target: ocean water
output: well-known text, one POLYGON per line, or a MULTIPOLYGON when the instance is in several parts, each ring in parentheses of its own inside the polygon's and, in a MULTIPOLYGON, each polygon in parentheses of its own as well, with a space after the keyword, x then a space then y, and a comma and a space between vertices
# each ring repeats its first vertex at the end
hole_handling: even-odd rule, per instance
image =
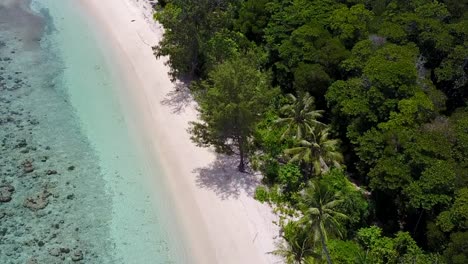
POLYGON ((16 263, 103 263, 190 263, 182 236, 178 230, 172 206, 163 184, 154 186, 155 179, 163 178, 157 161, 147 157, 138 146, 139 142, 129 125, 131 116, 126 111, 118 94, 119 86, 123 85, 119 79, 117 68, 97 33, 73 0, 0 0, 0 264, 16 263))

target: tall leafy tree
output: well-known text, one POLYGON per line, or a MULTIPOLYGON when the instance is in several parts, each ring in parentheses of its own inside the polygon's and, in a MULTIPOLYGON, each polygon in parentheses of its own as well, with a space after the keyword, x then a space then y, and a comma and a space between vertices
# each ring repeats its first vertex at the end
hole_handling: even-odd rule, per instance
POLYGON ((173 80, 181 78, 191 80, 204 75, 203 70, 205 66, 207 42, 212 38, 214 34, 224 28, 230 27, 231 22, 229 8, 230 3, 237 2, 233 0, 213 1, 207 0, 167 0, 160 4, 163 8, 158 12, 156 12, 154 18, 165 27, 162 40, 153 48, 154 54, 158 57, 165 56, 169 56, 167 62, 170 67, 170 74, 173 80))
POLYGON ((283 0, 275 0, 268 3, 265 8, 272 14, 264 31, 265 47, 270 55, 270 61, 274 75, 274 81, 281 85, 282 89, 288 92, 295 90, 309 91, 313 94, 320 105, 324 92, 329 83, 339 72, 336 67, 347 56, 348 52, 338 38, 334 38, 327 29, 329 18, 334 9, 342 5, 333 0, 324 0, 320 1, 302 0, 287 1, 283 0), (306 83, 314 83, 312 87, 307 87, 306 83))
POLYGON ((245 0, 247 1, 242 1, 242 5, 239 11, 239 17, 236 22, 235 27, 239 29, 239 31, 245 34, 249 39, 259 43, 263 41, 263 32, 268 22, 269 18, 269 14, 265 7, 268 2, 272 2, 269 0, 245 0))
POLYGON ((447 210, 440 213, 435 222, 442 232, 450 233, 450 241, 444 251, 444 255, 449 263, 466 263, 468 260, 468 248, 466 247, 466 243, 468 236, 468 188, 464 187, 457 191, 453 204, 447 210))
POLYGON ((219 65, 211 72, 207 81, 202 82, 200 91, 197 97, 200 107, 200 114, 201 122, 193 122, 191 127, 192 139, 197 143, 204 146, 211 145, 215 147, 219 152, 230 154, 237 152, 240 156, 240 160, 238 168, 240 172, 245 172, 245 160, 248 154, 248 147, 250 138, 254 130, 256 124, 261 120, 267 109, 270 102, 276 93, 276 89, 270 88, 268 75, 258 70, 251 60, 244 58, 235 58, 219 65))
POLYGON ((366 251, 366 260, 364 263, 388 264, 407 263, 423 264, 428 263, 443 263, 441 258, 437 255, 425 254, 417 245, 413 238, 409 234, 408 232, 397 232, 394 238, 382 236, 382 229, 376 226, 371 226, 371 227, 359 229, 357 233, 357 240, 366 251))
POLYGON ((417 86, 418 73, 416 67, 418 51, 415 45, 400 46, 388 43, 380 47, 367 40, 356 44, 352 57, 344 63, 345 68, 351 73, 359 76, 359 78, 351 78, 346 81, 339 80, 331 85, 326 96, 334 114, 334 118, 337 126, 347 125, 347 131, 346 136, 352 141, 356 140, 359 136, 377 124, 388 120, 391 112, 397 109, 399 101, 412 96, 422 88, 417 86))
POLYGON ((368 33, 368 29, 374 15, 371 11, 367 10, 363 4, 358 4, 351 7, 352 8, 343 7, 335 10, 330 18, 330 27, 338 36, 338 37, 350 46, 354 45, 354 41, 367 37, 368 33))

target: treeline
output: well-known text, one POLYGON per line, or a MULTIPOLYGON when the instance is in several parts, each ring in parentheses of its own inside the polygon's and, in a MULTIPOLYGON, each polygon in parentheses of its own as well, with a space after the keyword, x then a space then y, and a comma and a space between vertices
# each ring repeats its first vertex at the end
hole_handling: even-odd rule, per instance
POLYGON ((274 253, 282 256, 289 263, 468 263, 468 110, 466 105, 468 92, 468 0, 160 0, 155 17, 165 28, 164 38, 154 50, 156 56, 167 56, 173 79, 184 80, 189 84, 199 103, 201 121, 191 125, 193 140, 199 144, 214 146, 218 152, 240 155, 239 170, 256 169, 263 171, 265 187, 257 188, 256 199, 273 203, 279 212, 285 242, 274 253))

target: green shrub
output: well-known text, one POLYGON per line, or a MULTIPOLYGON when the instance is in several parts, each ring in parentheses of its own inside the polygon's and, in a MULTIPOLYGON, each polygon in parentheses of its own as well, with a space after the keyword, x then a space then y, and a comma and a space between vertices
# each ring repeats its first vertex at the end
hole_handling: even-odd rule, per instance
POLYGON ((285 190, 288 192, 292 192, 297 191, 300 186, 301 181, 300 181, 302 177, 300 169, 297 165, 293 164, 287 164, 283 166, 282 165, 278 172, 278 182, 285 186, 285 190))
MULTIPOLYGON (((365 225, 367 218, 369 214, 369 204, 363 193, 354 186, 348 179, 342 170, 337 169, 333 169, 325 175, 320 179, 320 182, 330 187, 334 192, 340 192, 342 197, 344 201, 339 206, 344 214, 348 216, 348 219, 346 223, 346 230, 355 230, 365 225)), ((352 235, 349 231, 348 235, 352 235)))
POLYGON ((255 191, 255 193, 254 198, 262 203, 269 201, 269 194, 267 188, 264 186, 258 186, 255 191))
POLYGON ((254 134, 255 142, 265 153, 273 157, 275 157, 282 154, 285 148, 287 148, 285 140, 281 140, 281 136, 285 129, 284 127, 280 127, 274 123, 278 118, 277 114, 273 111, 265 113, 265 117, 257 126, 254 134))
POLYGON ((269 193, 269 198, 271 202, 278 204, 284 203, 287 199, 286 198, 283 194, 282 190, 279 185, 275 185, 271 187, 269 193))
POLYGON ((265 177, 266 183, 269 184, 274 184, 277 180, 278 173, 280 166, 277 160, 267 156, 262 169, 262 172, 265 177))
POLYGON ((331 239, 327 243, 333 263, 352 264, 358 263, 361 257, 365 256, 365 252, 363 250, 359 245, 359 244, 353 241, 347 241, 331 239))

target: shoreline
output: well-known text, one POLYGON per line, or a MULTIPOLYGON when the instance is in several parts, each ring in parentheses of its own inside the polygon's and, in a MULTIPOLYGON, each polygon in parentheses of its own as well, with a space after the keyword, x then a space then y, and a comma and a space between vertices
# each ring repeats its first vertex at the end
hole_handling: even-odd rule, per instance
POLYGON ((105 263, 166 263, 171 260, 182 264, 186 253, 181 243, 182 237, 173 224, 172 219, 177 219, 169 209, 170 205, 161 184, 153 184, 160 181, 152 179, 153 175, 162 175, 160 163, 142 149, 144 143, 136 125, 141 122, 135 110, 133 96, 123 95, 128 82, 124 70, 132 73, 132 69, 125 69, 115 66, 127 61, 120 60, 119 48, 114 46, 118 43, 106 40, 113 38, 103 30, 95 30, 97 25, 102 25, 97 17, 91 16, 82 9, 81 3, 70 1, 56 2, 52 0, 44 0, 45 6, 53 19, 65 19, 58 23, 52 40, 66 67, 61 78, 67 95, 80 124, 80 131, 85 134, 90 145, 97 155, 96 160, 103 179, 103 196, 110 197, 110 203, 106 207, 110 208, 107 241, 112 249, 109 253, 115 262, 101 262, 105 263))
POLYGON ((191 263, 278 263, 280 259, 267 253, 274 250, 274 237, 278 235, 278 227, 272 223, 276 218, 269 207, 254 200, 252 191, 259 181, 255 176, 247 176, 248 182, 240 183, 230 178, 241 176, 235 173, 235 166, 230 168, 229 160, 223 159, 221 165, 217 155, 208 149, 198 148, 190 140, 190 136, 187 131, 189 121, 197 119, 196 105, 187 91, 175 91, 175 84, 171 83, 167 74, 168 70, 162 59, 155 60, 150 46, 157 44, 163 33, 144 17, 142 7, 137 7, 135 1, 123 0, 103 0, 99 1, 85 0, 79 3, 91 18, 91 24, 96 23, 95 29, 105 42, 104 46, 112 48, 109 53, 115 55, 114 62, 118 61, 119 65, 115 67, 120 79, 124 81, 119 96, 124 109, 128 111, 127 115, 130 127, 135 132, 134 136, 142 143, 143 153, 153 156, 148 159, 160 164, 164 172, 162 176, 155 176, 151 183, 168 187, 166 191, 171 200, 165 205, 173 210, 177 218, 171 226, 180 228, 191 263))
MULTIPOLYGON (((204 247, 192 249, 192 245, 197 245, 202 239, 204 245, 211 245, 209 241, 204 241, 202 229, 203 222, 198 221, 196 206, 193 202, 193 198, 185 197, 184 201, 176 202, 179 198, 170 192, 182 192, 186 196, 191 193, 187 189, 185 192, 179 182, 167 179, 165 175, 178 175, 177 166, 166 166, 166 157, 159 151, 158 147, 165 143, 151 133, 162 134, 154 122, 154 118, 149 100, 146 96, 145 87, 131 59, 119 41, 115 41, 116 36, 99 12, 109 12, 108 6, 101 6, 96 8, 95 4, 102 5, 91 0, 87 4, 86 0, 78 3, 81 12, 90 19, 89 25, 99 24, 93 29, 99 40, 104 43, 97 43, 106 54, 108 66, 112 66, 114 78, 124 83, 113 89, 117 94, 121 108, 124 112, 126 125, 130 136, 137 145, 135 146, 144 157, 146 165, 153 172, 163 170, 162 175, 156 173, 152 179, 146 179, 156 191, 164 193, 155 194, 156 198, 170 197, 170 201, 157 201, 152 196, 154 206, 170 211, 171 216, 176 216, 174 222, 164 222, 165 226, 169 226, 171 230, 166 230, 169 234, 173 234, 172 240, 181 238, 186 241, 171 241, 170 245, 174 246, 182 244, 184 256, 182 259, 196 259, 196 263, 215 263, 213 258, 207 257, 212 254, 212 249, 204 247), (187 212, 192 217, 186 221, 196 222, 199 227, 195 232, 186 230, 190 223, 182 223, 185 219, 180 212, 187 212), (132 87, 143 87, 136 91, 127 88, 132 87), (120 63, 114 67, 115 62, 120 63), (168 186, 168 190, 163 189, 168 186)), ((131 41, 132 45, 142 43, 131 41)), ((182 253, 179 248, 175 253, 182 253)), ((180 260, 179 256, 173 257, 180 260)))

